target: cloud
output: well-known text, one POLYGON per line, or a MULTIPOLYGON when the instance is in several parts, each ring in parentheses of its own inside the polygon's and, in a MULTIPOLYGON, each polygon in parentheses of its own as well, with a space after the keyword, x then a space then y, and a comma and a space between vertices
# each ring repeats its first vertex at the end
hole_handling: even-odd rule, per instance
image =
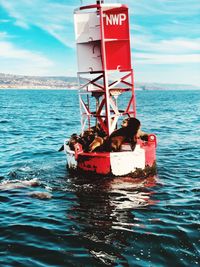
POLYGON ((173 64, 192 63, 200 63, 200 54, 191 54, 187 55, 181 54, 180 55, 174 54, 161 55, 157 54, 143 53, 134 53, 133 56, 133 60, 135 63, 146 64, 168 64, 175 65, 173 64))
POLYGON ((0 39, 3 39, 8 37, 8 36, 7 32, 3 31, 5 32, 0 32, 0 39))
POLYGON ((20 14, 21 13, 18 13, 14 3, 8 2, 10 1, 2 0, 0 2, 0 4, 4 7, 2 8, 6 9, 10 16, 10 17, 15 18, 15 24, 24 28, 28 28, 28 26, 24 21, 20 14))
POLYGON ((47 73, 49 69, 53 66, 53 62, 48 59, 42 55, 36 52, 28 51, 30 50, 22 49, 17 47, 11 43, 6 41, 0 41, 0 58, 1 64, 3 67, 3 69, 6 65, 10 70, 10 74, 14 68, 15 70, 15 74, 17 69, 20 74, 21 71, 24 75, 26 71, 27 74, 34 71, 35 75, 41 75, 47 73))
MULTIPOLYGON (((3 7, 8 15, 1 23, 9 23, 8 31, 9 35, 5 32, 0 33, 0 38, 5 41, 0 43, 1 47, 0 55, 1 67, 10 68, 10 73, 15 66, 16 71, 23 73, 25 71, 38 74, 62 72, 65 67, 68 74, 70 68, 75 67, 75 53, 69 55, 70 60, 63 61, 61 54, 66 52, 68 58, 69 48, 74 48, 75 44, 74 35, 73 14, 73 10, 81 4, 81 0, 20 0, 14 1, 0 0, 0 6, 3 7), (55 60, 53 65, 52 61, 42 54, 35 51, 30 52, 27 48, 23 49, 24 44, 18 45, 25 35, 30 36, 37 33, 37 28, 41 29, 40 36, 42 39, 42 31, 52 36, 64 45, 63 49, 56 61, 54 56, 48 55, 55 60), (12 33, 12 23, 25 30, 16 29, 18 30, 12 33), (8 41, 15 35, 15 45, 8 41), (23 36, 19 34, 23 32, 23 36)), ((148 75, 150 66, 154 69, 157 76, 161 74, 160 70, 166 66, 165 74, 167 77, 167 71, 171 71, 171 67, 176 68, 175 64, 179 64, 178 69, 184 64, 188 79, 190 78, 193 71, 192 64, 194 64, 196 69, 200 61, 199 56, 200 39, 199 36, 199 16, 200 4, 199 0, 182 1, 178 0, 153 0, 155 1, 143 0, 134 1, 126 0, 122 1, 129 6, 131 29, 131 45, 134 65, 144 70, 146 64, 146 71, 141 71, 142 74, 141 79, 148 75)), ((35 47, 44 51, 42 40, 37 43, 35 47)), ((94 0, 83 0, 83 5, 94 3, 94 0)), ((33 47, 35 39, 40 39, 34 36, 32 46, 33 47)), ((52 47, 55 44, 50 37, 52 47)), ((106 2, 114 2, 111 0, 106 0, 106 2)), ((185 76, 181 72, 180 77, 185 76)))
POLYGON ((11 21, 7 19, 0 19, 0 23, 7 23, 11 21))
POLYGON ((152 52, 168 54, 171 53, 183 54, 196 52, 200 52, 200 38, 192 39, 174 38, 176 39, 164 39, 158 40, 158 37, 151 35, 137 35, 137 34, 132 36, 132 42, 133 46, 136 50, 148 52, 152 52))
POLYGON ((69 6, 67 3, 63 4, 55 3, 55 1, 43 0, 44 1, 35 0, 33 1, 21 0, 9 2, 6 0, 1 0, 0 4, 4 7, 11 17, 15 19, 15 25, 16 25, 25 29, 29 29, 30 27, 34 26, 38 27, 47 32, 66 46, 70 47, 74 47, 73 18, 73 5, 69 6))
MULTIPOLYGON (((32 26, 38 27, 47 32, 66 46, 71 48, 74 47, 74 42, 73 9, 80 5, 80 1, 64 1, 42 0, 44 1, 36 0, 32 1, 26 0, 10 1, 4 0, 0 0, 1 5, 6 9, 10 16, 14 18, 16 25, 26 29, 32 26)), ((178 28, 182 29, 182 32, 189 32, 189 26, 191 29, 191 24, 186 28, 183 29, 183 26, 179 23, 178 19, 173 19, 175 14, 177 18, 181 15, 193 16, 194 14, 198 14, 198 10, 200 9, 200 4, 199 0, 191 0, 190 3, 177 0, 154 0, 153 3, 148 0, 133 1, 125 0, 123 1, 129 5, 130 12, 133 12, 132 20, 135 15, 144 15, 147 17, 152 17, 156 15, 173 15, 171 23, 175 28, 170 25, 165 25, 160 20, 153 28, 167 33, 172 32, 177 34, 178 28)), ((136 30, 136 27, 143 27, 138 25, 131 25, 131 28, 136 30)), ((83 4, 90 4, 93 2, 84 0, 83 4)), ((147 24, 142 30, 150 30, 147 24)), ((196 27, 192 27, 193 30, 196 27)))
POLYGON ((193 67, 191 72, 191 67, 186 64, 174 65, 159 65, 159 71, 157 66, 155 65, 149 65, 145 68, 146 65, 142 64, 135 64, 134 71, 135 69, 135 74, 134 74, 136 83, 137 82, 144 82, 161 83, 188 84, 192 84, 197 86, 200 87, 200 83, 199 72, 198 68, 193 67))
POLYGON ((182 36, 190 38, 191 36, 192 38, 194 37, 198 38, 199 36, 199 29, 200 19, 199 19, 195 17, 189 17, 188 19, 184 18, 177 20, 173 20, 173 19, 170 21, 165 23, 161 23, 153 27, 157 28, 156 29, 158 33, 162 33, 164 35, 182 36))
POLYGON ((200 5, 200 4, 199 0, 182 1, 178 0, 156 0, 152 1, 146 0, 134 1, 124 0, 123 2, 127 4, 129 6, 131 13, 135 14, 136 15, 146 15, 150 16, 159 15, 165 15, 172 16, 176 15, 176 17, 182 16, 186 16, 199 15, 200 5))
POLYGON ((146 34, 143 28, 138 29, 145 34, 133 34, 131 39, 132 47, 133 61, 137 63, 154 64, 170 64, 191 63, 200 63, 200 38, 196 38, 192 39, 184 38, 160 39, 158 36, 151 34, 146 34))

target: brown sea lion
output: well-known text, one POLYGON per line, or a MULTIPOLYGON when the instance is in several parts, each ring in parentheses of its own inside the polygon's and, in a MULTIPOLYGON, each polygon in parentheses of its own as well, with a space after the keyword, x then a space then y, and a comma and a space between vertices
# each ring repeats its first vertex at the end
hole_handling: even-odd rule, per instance
POLYGON ((121 147, 124 142, 130 142, 131 144, 132 149, 133 151, 136 144, 138 136, 138 132, 140 128, 140 124, 141 125, 139 120, 135 118, 127 118, 122 124, 123 127, 116 130, 109 136, 106 142, 106 150, 113 152, 116 152, 121 150, 121 147))

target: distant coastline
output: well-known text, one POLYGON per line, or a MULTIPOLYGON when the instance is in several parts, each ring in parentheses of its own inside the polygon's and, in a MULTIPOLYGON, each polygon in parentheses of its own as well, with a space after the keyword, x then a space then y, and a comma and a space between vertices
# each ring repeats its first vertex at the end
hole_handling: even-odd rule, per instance
MULTIPOLYGON (((17 75, 0 73, 0 89, 19 89, 23 90, 28 89, 33 89, 56 90, 77 90, 78 88, 78 81, 76 77, 60 76, 31 76, 17 75)), ((175 84, 147 83, 137 82, 139 83, 135 83, 135 89, 138 90, 196 90, 200 89, 200 87, 192 85, 182 84, 175 84)))
POLYGON ((73 90, 78 88, 77 78, 75 77, 67 77, 57 76, 59 77, 49 76, 45 77, 41 76, 32 76, 16 75, 0 73, 0 89, 52 89, 64 89, 62 90, 69 89, 73 89, 73 90))

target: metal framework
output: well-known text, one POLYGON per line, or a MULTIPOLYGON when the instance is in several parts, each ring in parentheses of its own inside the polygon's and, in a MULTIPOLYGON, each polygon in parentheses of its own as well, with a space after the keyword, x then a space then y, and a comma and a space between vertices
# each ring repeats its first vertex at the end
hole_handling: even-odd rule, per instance
POLYGON ((79 96, 81 117, 82 131, 93 126, 99 124, 106 134, 110 135, 117 127, 118 120, 128 116, 136 117, 136 110, 134 88, 134 82, 133 71, 131 67, 131 61, 128 13, 127 6, 119 4, 103 4, 101 0, 96 2, 101 2, 94 5, 81 7, 75 10, 75 24, 77 48, 78 60, 78 76, 80 88, 79 91, 79 96), (124 108, 118 108, 122 106, 117 102, 125 93, 124 108))

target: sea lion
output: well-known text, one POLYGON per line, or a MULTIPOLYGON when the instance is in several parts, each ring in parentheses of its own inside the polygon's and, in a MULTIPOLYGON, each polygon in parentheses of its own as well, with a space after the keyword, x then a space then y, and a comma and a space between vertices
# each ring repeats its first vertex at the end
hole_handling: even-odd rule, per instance
POLYGON ((42 199, 42 200, 51 199, 52 198, 52 194, 48 193, 49 192, 34 191, 32 192, 27 193, 28 196, 35 198, 42 199))
POLYGON ((23 180, 19 181, 21 180, 8 181, 2 182, 0 185, 0 190, 4 191, 5 190, 10 190, 19 188, 23 188, 37 186, 39 185, 38 179, 36 178, 29 180, 23 180))
POLYGON ((89 146, 89 152, 91 152, 96 151, 94 150, 101 146, 103 145, 104 141, 104 139, 102 137, 98 136, 95 137, 95 138, 89 146))
POLYGON ((122 143, 126 142, 130 142, 131 144, 132 149, 133 151, 136 144, 138 136, 138 132, 140 128, 140 124, 141 125, 139 120, 135 118, 126 118, 122 124, 122 128, 120 128, 114 131, 108 138, 106 142, 106 146, 108 151, 115 152, 120 151, 122 143))

